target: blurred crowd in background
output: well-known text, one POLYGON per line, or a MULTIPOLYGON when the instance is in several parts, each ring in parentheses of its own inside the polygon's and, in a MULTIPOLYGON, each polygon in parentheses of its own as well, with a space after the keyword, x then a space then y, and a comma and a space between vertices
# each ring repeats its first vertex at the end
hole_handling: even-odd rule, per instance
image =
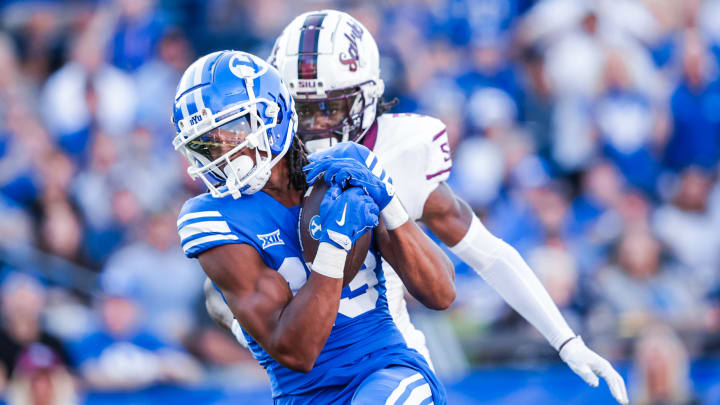
MULTIPOLYGON (((185 174, 185 161, 170 146, 174 132, 169 119, 177 80, 195 57, 220 49, 239 49, 266 57, 283 27, 304 10, 331 8, 345 10, 364 23, 379 44, 386 97, 400 99, 393 112, 415 112, 435 116, 447 123, 455 163, 450 183, 458 195, 467 200, 495 234, 517 247, 539 276, 575 331, 601 353, 619 364, 630 363, 630 388, 637 403, 693 404, 697 394, 688 378, 691 361, 720 355, 720 75, 720 0, 390 0, 382 1, 182 0, 0 1, 0 290, 2 317, 0 336, 0 388, 9 403, 74 404, 87 391, 131 391, 161 383, 234 386, 265 384, 264 373, 230 335, 213 325, 204 311, 202 296, 203 273, 196 261, 184 259, 174 224, 181 203, 204 189, 185 174), (57 402, 22 402, 45 396, 57 402)), ((552 348, 467 266, 457 262, 457 302, 445 313, 432 313, 410 303, 419 325, 425 329, 440 372, 448 377, 476 365, 558 360, 552 348)))

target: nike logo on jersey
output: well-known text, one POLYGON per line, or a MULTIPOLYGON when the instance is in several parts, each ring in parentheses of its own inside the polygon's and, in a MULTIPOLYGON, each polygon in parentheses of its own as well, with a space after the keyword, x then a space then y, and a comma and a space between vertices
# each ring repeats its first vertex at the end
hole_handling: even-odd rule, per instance
POLYGON ((344 206, 342 214, 340 219, 335 221, 340 226, 344 226, 345 222, 346 212, 347 206, 347 202, 344 206))

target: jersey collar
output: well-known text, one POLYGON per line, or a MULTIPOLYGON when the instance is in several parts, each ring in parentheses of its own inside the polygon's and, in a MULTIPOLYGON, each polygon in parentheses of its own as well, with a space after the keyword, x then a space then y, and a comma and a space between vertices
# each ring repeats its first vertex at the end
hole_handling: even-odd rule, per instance
POLYGON ((371 150, 373 150, 376 143, 377 137, 378 125, 377 120, 375 120, 363 138, 361 144, 371 150))

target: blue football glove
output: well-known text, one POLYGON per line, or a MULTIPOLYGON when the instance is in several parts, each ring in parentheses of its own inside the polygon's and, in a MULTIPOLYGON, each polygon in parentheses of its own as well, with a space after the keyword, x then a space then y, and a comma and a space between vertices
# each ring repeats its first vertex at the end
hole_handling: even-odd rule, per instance
POLYGON ((310 184, 314 183, 317 178, 324 170, 316 169, 312 169, 316 167, 316 163, 328 159, 352 159, 363 165, 371 171, 375 176, 388 183, 393 183, 387 174, 382 168, 375 154, 366 147, 354 142, 342 142, 326 150, 314 153, 307 157, 311 163, 303 169, 310 184))
POLYGON ((323 172, 325 180, 330 186, 337 185, 343 188, 350 186, 360 187, 377 203, 386 226, 391 231, 408 221, 408 215, 395 193, 391 178, 382 168, 376 156, 368 148, 353 142, 343 142, 327 150, 313 154, 309 158, 312 162, 303 168, 309 183, 314 183, 323 172))
MULTIPOLYGON (((324 178, 329 186, 338 186, 344 189, 349 186, 360 187, 372 198, 381 210, 385 208, 390 202, 395 194, 393 185, 388 182, 385 182, 371 172, 368 167, 354 159, 350 158, 343 158, 327 157, 321 160, 308 164, 305 168, 310 184, 314 182, 320 174, 324 173, 324 178)), ((388 177, 383 170, 381 174, 388 180, 388 177)))
POLYGON ((345 260, 355 241, 365 233, 378 225, 378 218, 379 210, 377 204, 361 189, 354 186, 342 192, 339 186, 333 185, 326 193, 321 203, 320 210, 320 222, 322 231, 317 253, 312 265, 312 270, 332 278, 342 278, 345 260))
POLYGON ((342 192, 338 186, 333 186, 326 193, 321 203, 320 212, 320 221, 323 232, 320 238, 320 242, 326 242, 334 244, 349 252, 356 240, 366 232, 378 225, 379 210, 377 204, 359 188, 352 187, 342 192))
POLYGON ((328 157, 343 158, 352 158, 363 163, 367 160, 372 158, 368 156, 375 156, 373 152, 365 146, 355 142, 351 142, 341 142, 330 148, 312 154, 307 158, 312 162, 318 161, 328 157))

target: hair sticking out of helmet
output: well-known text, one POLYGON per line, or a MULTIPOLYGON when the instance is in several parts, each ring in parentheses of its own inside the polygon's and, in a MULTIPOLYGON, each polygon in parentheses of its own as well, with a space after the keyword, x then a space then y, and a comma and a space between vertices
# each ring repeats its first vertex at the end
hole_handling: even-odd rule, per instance
POLYGON ((188 174, 203 181, 213 196, 219 198, 231 195, 238 199, 243 193, 251 194, 261 189, 269 180, 272 168, 289 150, 297 129, 297 120, 292 99, 278 72, 264 61, 248 53, 232 51, 223 51, 207 55, 199 59, 186 70, 179 83, 174 105, 173 121, 176 125, 177 135, 173 141, 174 147, 186 157, 189 163, 188 174))
POLYGON ((322 10, 305 13, 297 17, 286 27, 274 46, 269 60, 277 67, 286 82, 297 104, 299 123, 298 134, 310 151, 331 146, 340 141, 360 141, 376 118, 381 97, 384 91, 384 82, 380 79, 379 56, 377 46, 374 39, 363 25, 348 14, 334 10, 322 10))

